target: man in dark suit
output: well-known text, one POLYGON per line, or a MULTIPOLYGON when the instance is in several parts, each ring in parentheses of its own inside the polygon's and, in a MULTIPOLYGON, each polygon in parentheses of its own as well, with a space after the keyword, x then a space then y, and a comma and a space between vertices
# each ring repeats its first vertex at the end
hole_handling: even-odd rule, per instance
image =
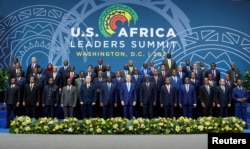
POLYGON ((105 119, 113 117, 114 106, 115 108, 117 105, 117 96, 118 96, 117 92, 117 88, 115 83, 112 83, 112 77, 110 76, 107 77, 107 82, 102 84, 101 90, 100 93, 100 105, 102 108, 102 117, 105 119))
POLYGON ((141 95, 139 96, 140 102, 139 101, 141 107, 142 105, 143 112, 142 116, 145 118, 153 118, 154 114, 153 111, 154 107, 156 104, 157 96, 156 87, 154 82, 150 82, 150 76, 145 76, 145 80, 140 86, 140 91, 138 95, 141 95))
POLYGON ((121 104, 123 107, 123 114, 124 118, 128 118, 131 119, 135 116, 133 115, 134 113, 134 106, 136 106, 136 100, 137 98, 135 84, 133 83, 131 83, 131 75, 128 75, 124 78, 126 79, 126 83, 123 83, 121 86, 120 94, 121 104))
POLYGON ((74 107, 75 113, 77 118, 82 118, 82 115, 80 101, 80 92, 82 85, 86 83, 85 80, 85 73, 83 70, 79 72, 79 78, 76 78, 75 81, 75 85, 77 92, 77 103, 75 109, 74 107))
POLYGON ((85 118, 92 118, 94 115, 94 107, 92 106, 95 106, 97 102, 97 91, 94 83, 91 83, 91 78, 90 76, 86 76, 85 81, 87 82, 81 86, 80 95, 80 101, 82 113, 82 117, 85 118))
POLYGON ((64 118, 73 117, 73 111, 76 105, 77 99, 77 94, 76 87, 72 85, 72 81, 69 77, 67 80, 67 85, 63 87, 61 95, 61 107, 63 107, 64 113, 64 118))
POLYGON ((202 72, 198 69, 198 67, 197 63, 193 63, 192 67, 193 67, 192 71, 189 71, 189 77, 191 77, 191 74, 192 72, 195 73, 195 77, 198 81, 199 82, 203 82, 203 76, 202 72))
POLYGON ((160 99, 160 93, 161 87, 164 83, 165 79, 164 81, 165 77, 163 80, 162 76, 159 75, 158 69, 154 69, 153 74, 154 75, 150 77, 150 81, 155 83, 156 87, 156 105, 154 111, 154 117, 162 116, 163 112, 162 113, 162 108, 160 106, 160 102, 159 97, 160 99))
POLYGON ((38 105, 39 107, 40 101, 40 91, 39 86, 36 86, 35 83, 35 77, 33 76, 32 75, 29 79, 29 84, 26 84, 24 89, 23 100, 23 106, 25 107, 25 111, 26 115, 32 118, 36 118, 38 117, 37 110, 36 112, 38 105))
MULTIPOLYGON (((170 76, 171 74, 172 73, 168 70, 166 70, 166 68, 165 64, 161 64, 161 66, 159 72, 159 77, 160 75, 163 79, 164 80, 165 80, 165 78, 170 76)), ((164 82, 165 81, 163 81, 163 82, 164 82)))
POLYGON ((50 74, 49 78, 53 78, 54 82, 53 80, 53 84, 58 86, 59 90, 60 93, 61 91, 63 86, 62 83, 62 76, 58 71, 58 70, 57 66, 53 66, 53 71, 51 75, 50 74))
MULTIPOLYGON (((142 83, 143 82, 145 81, 143 76, 139 74, 139 72, 138 68, 134 68, 133 76, 132 74, 131 77, 131 83, 134 83, 135 85, 136 90, 136 94, 139 95, 140 89, 140 87, 142 83)), ((137 104, 134 109, 134 114, 136 117, 140 117, 142 116, 142 112, 141 105, 139 104, 137 104)), ((136 101, 138 103, 140 103, 140 100, 138 95, 136 101)))
POLYGON ((75 79, 79 77, 79 73, 78 75, 75 71, 75 66, 71 65, 69 70, 70 71, 66 73, 65 80, 63 84, 64 84, 64 87, 67 83, 67 79, 70 78, 73 86, 75 86, 75 79))
POLYGON ((14 117, 17 115, 16 111, 16 107, 19 107, 20 101, 20 89, 19 87, 15 85, 16 81, 16 78, 11 78, 10 85, 7 89, 5 93, 4 104, 2 105, 7 106, 7 123, 6 127, 9 128, 10 124, 11 116, 11 114, 13 111, 14 117))
POLYGON ((235 83, 234 84, 234 86, 237 86, 237 80, 240 79, 240 73, 238 69, 236 67, 234 62, 231 62, 230 65, 230 69, 225 73, 229 74, 231 82, 235 83))
MULTIPOLYGON (((232 93, 232 91, 235 86, 235 84, 231 81, 230 76, 230 75, 226 73, 224 76, 225 83, 225 87, 228 88, 229 92, 232 93)), ((232 100, 231 105, 232 106, 228 107, 228 116, 235 116, 234 103, 232 100)))
POLYGON ((120 97, 119 94, 120 96, 120 92, 122 83, 126 82, 124 81, 126 80, 122 77, 121 76, 121 71, 117 70, 116 72, 116 76, 113 80, 112 78, 112 83, 115 83, 117 88, 117 96, 118 94, 117 101, 117 106, 114 110, 114 116, 117 117, 122 117, 122 111, 123 111, 122 109, 120 97))
POLYGON ((97 75, 94 71, 93 73, 93 66, 92 65, 88 65, 87 69, 86 76, 90 76, 91 78, 91 79, 92 84, 94 80, 97 75))
POLYGON ((228 108, 232 107, 231 106, 231 95, 232 95, 230 91, 229 92, 229 88, 225 87, 225 81, 224 79, 220 79, 219 83, 220 85, 216 87, 216 98, 215 98, 217 109, 218 107, 219 116, 222 117, 228 117, 228 108))
MULTIPOLYGON (((102 59, 98 59, 98 65, 94 67, 94 71, 96 75, 98 75, 99 70, 100 71, 105 72, 106 70, 105 65, 103 65, 103 60, 102 59)), ((97 76, 96 76, 96 77, 97 77, 97 76)))
POLYGON ((162 85, 160 93, 160 102, 161 108, 164 108, 164 114, 163 112, 164 117, 168 117, 173 118, 175 114, 174 113, 174 109, 177 105, 177 88, 171 85, 171 83, 170 78, 166 77, 165 80, 165 85, 162 85))
POLYGON ((172 69, 177 69, 176 61, 173 59, 171 53, 167 53, 166 55, 166 59, 162 61, 162 64, 165 64, 166 68, 166 70, 172 72, 172 69))
POLYGON ((237 86, 233 88, 232 93, 232 99, 234 100, 235 112, 235 116, 240 119, 241 119, 246 122, 247 120, 247 101, 249 97, 249 92, 248 94, 247 88, 242 86, 242 81, 243 80, 239 79, 237 81, 237 86))
POLYGON ((216 64, 215 63, 211 63, 210 67, 212 67, 210 69, 206 71, 205 77, 208 77, 208 74, 211 74, 212 76, 212 80, 216 82, 217 86, 219 83, 220 77, 221 75, 219 70, 217 69, 216 68, 216 64))
POLYGON ((106 69, 104 70, 107 70, 103 73, 103 77, 106 78, 109 76, 111 76, 113 80, 114 77, 115 79, 115 74, 112 70, 111 72, 111 66, 110 65, 106 65, 106 69))
POLYGON ((58 86, 54 84, 54 80, 51 76, 48 80, 48 85, 45 85, 44 90, 43 88, 42 101, 42 106, 44 109, 45 115, 46 117, 50 117, 54 118, 55 117, 55 113, 56 109, 59 99, 59 90, 58 86))
POLYGON ((199 95, 202 107, 203 115, 204 116, 214 116, 213 113, 215 105, 215 92, 214 88, 209 85, 209 81, 207 77, 205 77, 203 82, 205 83, 200 87, 200 97, 199 95))
MULTIPOLYGON (((93 83, 95 86, 95 88, 97 93, 97 97, 96 101, 97 99, 96 103, 100 103, 100 94, 101 88, 103 83, 106 83, 107 79, 106 81, 106 78, 103 77, 103 73, 105 72, 100 71, 99 70, 98 75, 94 80, 93 83)), ((95 108, 94 110, 96 115, 94 116, 101 117, 101 115, 102 117, 101 112, 102 111, 100 105, 98 104, 93 108, 95 108)))
POLYGON ((183 67, 183 71, 188 75, 190 71, 194 70, 193 69, 193 65, 192 67, 189 59, 185 61, 185 66, 183 67))
POLYGON ((178 102, 180 107, 181 109, 182 107, 183 112, 183 116, 186 117, 193 118, 193 111, 195 107, 196 109, 197 103, 197 98, 195 88, 191 83, 190 85, 190 80, 187 76, 185 79, 185 84, 181 85, 179 92, 178 102))
MULTIPOLYGON (((69 60, 64 60, 63 62, 63 66, 59 68, 59 70, 58 71, 61 76, 61 82, 64 83, 64 81, 67 79, 65 79, 67 72, 71 71, 70 70, 70 67, 68 61, 69 60)), ((62 84, 62 86, 65 86, 67 84, 62 84)))
POLYGON ((16 57, 14 57, 12 62, 13 63, 9 65, 7 70, 8 72, 9 75, 11 71, 16 69, 16 63, 20 62, 18 61, 20 60, 16 57))
POLYGON ((121 72, 121 77, 125 78, 125 76, 129 74, 129 75, 133 75, 132 74, 129 70, 129 68, 128 64, 124 64, 123 69, 121 72))
MULTIPOLYGON (((12 78, 16 78, 16 76, 17 78, 16 73, 22 71, 21 66, 19 62, 18 61, 15 65, 15 69, 10 70, 9 78, 11 79, 12 78)), ((22 77, 24 77, 24 75, 22 72, 22 77)))
POLYGON ((26 75, 25 74, 27 80, 30 75, 31 74, 35 71, 32 70, 35 68, 39 68, 40 66, 41 65, 37 64, 37 60, 36 57, 32 57, 31 60, 31 64, 29 64, 27 68, 26 75))
MULTIPOLYGON (((24 90, 24 88, 27 82, 26 83, 26 78, 24 77, 22 77, 22 73, 25 73, 22 71, 18 71, 16 74, 16 85, 19 86, 20 90, 20 103, 22 103, 22 99, 24 90)), ((16 113, 19 117, 20 116, 25 114, 25 112, 23 108, 22 104, 20 104, 19 107, 16 107, 16 113)))

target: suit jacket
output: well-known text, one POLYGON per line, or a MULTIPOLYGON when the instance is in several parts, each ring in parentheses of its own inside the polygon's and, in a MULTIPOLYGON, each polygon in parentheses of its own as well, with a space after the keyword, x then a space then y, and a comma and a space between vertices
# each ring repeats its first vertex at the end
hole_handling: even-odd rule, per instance
POLYGON ((215 91, 215 89, 209 85, 210 95, 208 92, 205 86, 206 85, 202 85, 200 88, 200 97, 199 95, 201 103, 204 103, 206 105, 212 105, 213 102, 215 102, 215 96, 216 98, 215 94, 216 96, 215 91))
POLYGON ((67 66, 66 70, 65 68, 64 70, 64 66, 62 67, 60 67, 58 71, 58 72, 61 76, 63 80, 65 79, 66 75, 66 73, 70 71, 70 66, 67 66))
POLYGON ((157 79, 156 81, 154 77, 156 77, 154 75, 150 77, 150 81, 155 83, 156 87, 157 96, 158 95, 159 95, 161 88, 161 87, 164 83, 164 81, 162 77, 158 75, 157 78, 157 79))
POLYGON ((125 79, 121 77, 119 81, 118 78, 116 78, 112 79, 112 83, 115 83, 117 88, 118 98, 119 98, 121 87, 122 83, 125 83, 125 79))
MULTIPOLYGON (((93 82, 96 77, 96 73, 95 72, 91 72, 90 74, 91 80, 92 84, 93 82)), ((86 72, 86 77, 88 74, 88 72, 86 72)))
POLYGON ((172 70, 177 68, 176 61, 172 59, 171 60, 171 66, 168 65, 168 60, 166 60, 168 59, 164 60, 163 59, 162 64, 165 64, 166 68, 166 70, 170 70, 171 73, 171 69, 172 70))
POLYGON ((20 81, 17 77, 16 80, 16 85, 20 87, 21 89, 21 91, 24 87, 26 83, 26 78, 22 77, 21 76, 20 81))
POLYGON ((98 72, 100 71, 105 72, 106 70, 106 66, 104 65, 102 65, 102 69, 99 69, 99 65, 98 65, 94 67, 94 71, 96 75, 97 78, 98 76, 98 72))
POLYGON ((149 82, 149 88, 147 88, 146 83, 147 82, 143 82, 140 86, 140 90, 139 94, 140 102, 144 104, 142 105, 153 105, 154 102, 156 102, 157 98, 156 86, 154 82, 149 82))
POLYGON ((98 77, 94 79, 93 83, 95 86, 96 90, 99 89, 101 89, 103 83, 106 83, 108 81, 104 78, 101 79, 103 80, 99 81, 99 78, 98 77))
POLYGON ((233 70, 231 69, 226 72, 228 75, 229 73, 230 79, 234 84, 239 78, 240 80, 240 74, 237 70, 233 70))
MULTIPOLYGON (((111 79, 115 78, 115 73, 113 71, 109 71, 110 74, 109 75, 113 78, 111 79)), ((106 78, 107 78, 108 74, 108 71, 106 71, 103 73, 103 77, 106 78)))
MULTIPOLYGON (((26 71, 26 76, 25 74, 26 78, 26 80, 28 76, 33 73, 33 71, 32 64, 29 64, 26 71)), ((34 66, 39 68, 41 66, 38 64, 34 64, 36 65, 34 66)))
POLYGON ((101 88, 100 95, 100 102, 102 102, 104 106, 114 106, 115 103, 117 103, 117 96, 118 98, 117 88, 115 83, 111 83, 111 86, 109 91, 107 83, 103 83, 101 88))
POLYGON ((75 85, 77 92, 77 96, 79 100, 80 96, 79 98, 80 95, 80 92, 82 85, 86 83, 84 77, 83 79, 81 78, 77 78, 75 81, 75 85))
POLYGON ((131 83, 134 83, 135 85, 136 91, 138 96, 139 94, 139 90, 140 86, 142 83, 143 81, 144 83, 144 77, 142 75, 138 75, 137 77, 137 81, 134 75, 132 75, 131 79, 131 83))
MULTIPOLYGON (((67 79, 70 78, 70 72, 71 71, 67 72, 64 80, 63 86, 66 86, 67 84, 67 79)), ((72 85, 75 86, 75 79, 80 77, 79 76, 75 71, 74 74, 74 75, 72 79, 72 85)))
POLYGON ((176 87, 175 87, 171 85, 170 86, 170 92, 168 92, 168 90, 166 86, 167 85, 162 85, 160 93, 160 104, 163 104, 163 106, 174 106, 174 104, 177 104, 178 100, 177 95, 177 91, 176 87))
POLYGON ((183 85, 185 82, 184 83, 185 77, 188 77, 186 73, 183 71, 180 73, 181 72, 177 72, 177 76, 181 79, 183 85))
POLYGON ((139 72, 140 75, 144 77, 147 75, 150 76, 154 75, 153 74, 150 68, 147 68, 146 71, 147 71, 145 75, 144 69, 141 69, 139 72))
POLYGON ((159 71, 159 77, 160 75, 163 79, 164 80, 166 79, 164 78, 171 76, 171 74, 169 70, 166 70, 165 73, 165 75, 163 75, 162 71, 159 71))
MULTIPOLYGON (((50 76, 48 78, 52 77, 54 80, 54 84, 58 86, 60 88, 64 87, 63 86, 63 80, 62 76, 58 71, 55 78, 53 77, 53 73, 49 75, 50 76)), ((46 79, 47 81, 49 80, 47 79, 46 79)))
POLYGON ((187 105, 192 105, 197 104, 197 98, 195 88, 193 85, 189 84, 189 88, 188 92, 187 92, 185 84, 181 85, 179 92, 179 96, 178 96, 179 98, 178 103, 184 105, 184 106, 187 105))
POLYGON ((244 87, 243 86, 241 91, 238 87, 234 87, 232 91, 232 98, 234 101, 235 108, 236 107, 240 107, 238 106, 247 107, 247 100, 245 100, 245 101, 241 103, 242 102, 237 101, 238 98, 247 98, 247 99, 249 98, 249 94, 246 88, 244 87))
POLYGON ((59 96, 58 87, 57 85, 46 85, 44 88, 42 98, 42 104, 46 105, 47 106, 51 106, 57 104, 59 100, 59 96))
POLYGON ((120 96, 121 101, 125 102, 124 103, 124 105, 133 105, 133 102, 136 102, 137 97, 136 93, 136 89, 135 84, 131 83, 130 84, 130 90, 128 91, 127 85, 128 84, 124 83, 121 85, 120 96))
MULTIPOLYGON (((121 73, 121 77, 125 78, 125 70, 122 70, 121 73)), ((128 70, 128 74, 131 75, 133 74, 128 70)))
POLYGON ((23 100, 25 103, 25 105, 28 105, 35 106, 38 101, 40 104, 40 90, 39 85, 38 87, 35 83, 32 90, 31 89, 30 84, 26 84, 24 88, 23 99, 23 100))
POLYGON ((178 77, 176 75, 177 81, 174 80, 172 76, 170 78, 171 85, 175 87, 176 87, 177 91, 179 90, 181 85, 182 85, 182 80, 178 77))
POLYGON ((15 103, 20 102, 20 90, 19 86, 14 85, 16 86, 13 88, 12 88, 9 86, 6 91, 5 94, 4 102, 7 104, 17 104, 15 103))
MULTIPOLYGON (((199 70, 197 70, 196 78, 199 82, 203 82, 203 73, 199 70)), ((189 77, 191 77, 191 72, 194 72, 194 70, 193 70, 189 72, 189 77)))
POLYGON ((216 87, 216 96, 215 100, 218 105, 219 103, 221 107, 225 107, 229 104, 231 104, 231 94, 230 90, 226 87, 225 88, 225 93, 223 90, 221 86, 217 86, 219 87, 216 87))
POLYGON ((63 104, 63 106, 71 106, 76 105, 77 98, 77 94, 76 87, 72 85, 71 84, 71 89, 69 90, 67 90, 67 85, 63 87, 61 95, 61 104, 63 104))
POLYGON ((215 74, 216 74, 214 78, 214 76, 211 69, 210 69, 206 71, 205 76, 206 77, 208 77, 208 74, 212 74, 213 80, 216 81, 217 84, 219 84, 220 77, 221 75, 220 76, 220 71, 216 69, 215 70, 215 74))
POLYGON ((82 104, 89 104, 96 103, 97 99, 97 93, 95 85, 92 83, 91 83, 89 87, 90 88, 87 88, 87 84, 85 84, 81 86, 80 95, 80 101, 84 103, 82 104))
POLYGON ((191 66, 189 66, 190 68, 190 70, 188 70, 188 66, 185 65, 184 67, 183 65, 183 70, 188 76, 189 74, 189 72, 193 70, 193 67, 191 66))

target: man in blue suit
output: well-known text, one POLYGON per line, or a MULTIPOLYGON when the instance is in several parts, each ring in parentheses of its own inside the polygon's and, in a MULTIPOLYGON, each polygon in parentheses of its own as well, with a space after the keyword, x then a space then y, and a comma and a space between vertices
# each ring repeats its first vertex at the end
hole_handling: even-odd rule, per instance
POLYGON ((192 118, 193 108, 196 108, 197 104, 196 94, 194 86, 189 83, 189 79, 187 76, 185 79, 185 84, 181 85, 179 92, 179 103, 178 101, 180 108, 184 109, 183 110, 183 115, 184 117, 188 117, 192 118))
POLYGON ((131 75, 126 75, 126 82, 121 85, 120 95, 121 103, 122 107, 123 105, 123 116, 126 118, 131 118, 129 119, 133 118, 134 107, 136 104, 136 91, 135 84, 133 83, 131 83, 131 75))
POLYGON ((148 64, 147 63, 143 63, 143 68, 140 70, 139 74, 143 76, 144 77, 147 75, 152 76, 152 72, 150 68, 148 68, 148 64))
POLYGON ((233 88, 232 93, 232 97, 234 101, 235 111, 235 116, 245 121, 246 123, 247 115, 247 101, 249 97, 249 96, 248 92, 246 88, 242 86, 242 81, 243 80, 239 79, 237 81, 237 86, 233 88))
POLYGON ((101 106, 103 110, 102 111, 102 115, 104 119, 105 119, 113 117, 113 111, 115 106, 116 108, 117 104, 117 88, 115 83, 112 83, 112 76, 107 76, 107 82, 102 84, 101 90, 100 93, 100 106, 101 106))
POLYGON ((91 84, 91 78, 90 76, 86 76, 85 81, 87 82, 81 86, 80 93, 80 101, 82 112, 83 119, 84 118, 92 118, 94 115, 94 106, 96 105, 97 97, 97 91, 95 86, 92 82, 91 84))

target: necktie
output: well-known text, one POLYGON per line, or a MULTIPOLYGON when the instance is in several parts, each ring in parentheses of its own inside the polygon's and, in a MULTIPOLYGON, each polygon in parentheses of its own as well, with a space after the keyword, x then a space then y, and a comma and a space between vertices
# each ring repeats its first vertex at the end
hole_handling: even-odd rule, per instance
POLYGON ((72 73, 74 72, 70 72, 70 79, 73 79, 74 74, 72 73))
POLYGON ((225 92, 225 87, 223 85, 222 88, 223 92, 225 92))
POLYGON ((109 82, 108 85, 108 90, 110 91, 111 86, 109 82))
POLYGON ((128 93, 130 90, 130 83, 127 83, 128 93))
POLYGON ((11 88, 14 88, 14 85, 11 85, 11 88))
POLYGON ((90 85, 88 83, 87 85, 87 89, 88 89, 90 85))
POLYGON ((84 83, 84 79, 81 79, 82 85, 84 83))
POLYGON ((33 84, 30 85, 31 91, 33 88, 33 84))
POLYGON ((139 76, 135 75, 135 79, 137 82, 138 77, 139 76))
POLYGON ((157 76, 155 76, 155 82, 157 85, 157 76))
POLYGON ((67 89, 69 92, 71 88, 70 87, 69 85, 67 88, 67 89))
POLYGON ((189 87, 186 83, 186 91, 188 92, 189 91, 189 87))
POLYGON ((149 89, 149 83, 148 82, 146 83, 147 89, 148 91, 149 89))
POLYGON ((162 71, 162 74, 165 78, 165 71, 162 71))
POLYGON ((210 90, 208 85, 206 85, 206 87, 208 94, 210 94, 210 90))
POLYGON ((168 84, 167 87, 168 93, 170 93, 170 86, 168 84))
POLYGON ((102 66, 100 64, 99 66, 99 70, 102 70, 102 66))

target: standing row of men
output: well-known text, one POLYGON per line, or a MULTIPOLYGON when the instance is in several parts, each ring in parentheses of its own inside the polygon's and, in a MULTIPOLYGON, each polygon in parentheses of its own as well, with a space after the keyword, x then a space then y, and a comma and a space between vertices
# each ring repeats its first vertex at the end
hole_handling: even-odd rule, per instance
MULTIPOLYGON (((55 116, 55 109, 60 105, 63 107, 64 117, 75 115, 78 117, 90 117, 97 116, 99 117, 122 116, 130 118, 134 116, 142 116, 151 118, 154 116, 163 116, 170 117, 182 115, 192 117, 197 117, 203 115, 214 115, 215 108, 216 106, 220 116, 228 116, 227 110, 232 108, 232 98, 238 101, 233 95, 233 89, 240 86, 239 83, 232 81, 232 77, 236 80, 238 76, 233 65, 231 65, 231 69, 227 73, 224 80, 220 78, 220 73, 216 68, 215 62, 211 64, 211 69, 205 71, 201 62, 200 70, 195 62, 191 67, 187 60, 185 68, 180 66, 176 67, 175 61, 171 59, 171 53, 164 62, 163 60, 160 70, 151 67, 153 63, 150 63, 150 68, 148 68, 147 63, 143 63, 143 68, 139 70, 133 66, 133 62, 129 61, 128 65, 124 65, 124 70, 120 71, 112 72, 110 65, 104 66, 101 59, 98 60, 98 66, 94 67, 89 64, 87 72, 81 71, 79 74, 75 72, 74 66, 68 66, 68 61, 64 61, 64 66, 57 71, 57 67, 49 65, 46 70, 42 71, 41 67, 37 66, 35 58, 32 58, 32 63, 30 66, 31 72, 27 72, 25 77, 22 77, 23 73, 15 69, 19 68, 17 61, 16 68, 9 72, 15 71, 17 75, 10 75, 11 81, 15 80, 14 83, 20 90, 20 98, 15 107, 20 106, 25 107, 25 114, 35 117, 39 115, 36 111, 44 111, 46 116, 55 116), (218 101, 223 98, 219 91, 224 91, 224 85, 228 89, 226 94, 229 100, 218 101), (30 97, 32 94, 24 90, 27 88, 37 96, 30 97), (33 91, 32 83, 37 89, 33 91), (25 101, 32 98, 32 101, 25 101), (107 92, 111 90, 112 93, 107 92)), ((235 114, 239 113, 235 108, 235 114)), ((13 105, 12 107, 8 109, 13 109, 13 105)))

